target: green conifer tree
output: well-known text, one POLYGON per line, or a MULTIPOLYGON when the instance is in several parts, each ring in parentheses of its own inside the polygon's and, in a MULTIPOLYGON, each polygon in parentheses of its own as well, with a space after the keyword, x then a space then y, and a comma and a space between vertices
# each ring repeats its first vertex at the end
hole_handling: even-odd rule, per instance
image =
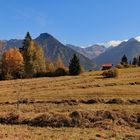
POLYGON ((137 59, 138 58, 134 57, 132 63, 132 65, 137 65, 138 64, 137 59))
POLYGON ((32 40, 32 39, 29 32, 27 32, 27 33, 24 40, 23 39, 23 43, 22 50, 20 51, 26 52, 29 47, 32 40))
POLYGON ((69 74, 72 75, 79 75, 81 71, 81 68, 79 60, 77 56, 76 55, 75 53, 70 61, 69 68, 69 74))
POLYGON ((128 64, 128 60, 126 56, 127 55, 124 55, 121 60, 121 64, 123 65, 127 65, 128 64))

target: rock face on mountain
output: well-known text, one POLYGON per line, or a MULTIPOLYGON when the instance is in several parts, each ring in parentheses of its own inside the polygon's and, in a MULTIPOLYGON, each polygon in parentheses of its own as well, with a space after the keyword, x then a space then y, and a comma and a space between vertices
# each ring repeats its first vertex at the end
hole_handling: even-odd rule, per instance
MULTIPOLYGON (((92 60, 89 59, 83 55, 77 52, 69 47, 64 45, 61 43, 56 39, 54 37, 47 33, 41 33, 43 34, 39 34, 41 35, 34 40, 39 44, 39 45, 43 47, 44 53, 46 58, 50 58, 53 62, 54 61, 60 56, 61 58, 64 62, 66 66, 68 66, 71 58, 74 55, 72 54, 76 54, 79 57, 81 65, 86 69, 88 70, 93 69, 94 64, 93 64, 92 60)), ((20 48, 22 47, 22 40, 12 39, 8 41, 5 41, 4 46, 5 46, 5 50, 6 49, 15 47, 20 48)))
POLYGON ((115 47, 111 47, 108 49, 106 51, 95 58, 93 60, 96 64, 99 67, 101 64, 106 63, 113 63, 115 65, 119 63, 120 63, 121 59, 121 57, 125 54, 127 57, 129 61, 133 59, 133 57, 140 55, 140 42, 137 40, 133 38, 127 41, 122 42, 121 44, 115 47))
POLYGON ((67 45, 67 46, 73 49, 81 54, 82 54, 88 58, 92 60, 92 59, 96 57, 102 53, 105 52, 106 48, 105 46, 101 45, 95 45, 89 46, 84 48, 72 45, 68 44, 67 45))

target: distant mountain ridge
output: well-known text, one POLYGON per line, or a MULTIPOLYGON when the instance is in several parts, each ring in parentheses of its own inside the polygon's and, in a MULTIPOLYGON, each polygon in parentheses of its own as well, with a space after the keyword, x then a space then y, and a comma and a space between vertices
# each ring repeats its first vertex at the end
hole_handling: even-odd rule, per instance
POLYGON ((96 57, 102 53, 106 51, 106 47, 102 45, 97 45, 97 44, 83 48, 78 46, 70 45, 72 44, 67 44, 67 46, 80 53, 84 55, 88 58, 92 60, 92 59, 96 57))

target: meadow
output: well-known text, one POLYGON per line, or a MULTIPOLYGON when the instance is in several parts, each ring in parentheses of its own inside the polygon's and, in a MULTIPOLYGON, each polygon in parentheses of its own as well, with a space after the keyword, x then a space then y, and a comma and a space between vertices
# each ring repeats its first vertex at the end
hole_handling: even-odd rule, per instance
POLYGON ((50 77, 19 80, 0 81, 0 139, 38 140, 38 139, 43 140, 53 139, 64 140, 77 140, 112 139, 140 139, 140 68, 130 68, 126 69, 119 69, 119 77, 115 78, 103 78, 102 71, 94 71, 82 73, 81 75, 77 76, 50 77))

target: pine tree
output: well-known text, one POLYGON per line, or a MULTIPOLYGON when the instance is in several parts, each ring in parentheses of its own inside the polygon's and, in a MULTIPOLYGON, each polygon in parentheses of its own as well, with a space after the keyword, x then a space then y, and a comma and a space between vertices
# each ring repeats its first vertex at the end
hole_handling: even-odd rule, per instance
POLYGON ((72 75, 79 75, 81 71, 81 68, 79 60, 77 56, 76 55, 75 53, 70 61, 69 68, 69 74, 72 75))
POLYGON ((138 63, 137 59, 138 58, 134 57, 132 63, 132 65, 137 65, 138 63))
POLYGON ((24 40, 23 41, 23 45, 21 51, 26 52, 29 47, 32 40, 32 39, 29 32, 27 32, 27 33, 24 40))
POLYGON ((127 65, 128 64, 128 60, 126 56, 127 55, 124 55, 121 60, 121 64, 123 65, 127 65))

